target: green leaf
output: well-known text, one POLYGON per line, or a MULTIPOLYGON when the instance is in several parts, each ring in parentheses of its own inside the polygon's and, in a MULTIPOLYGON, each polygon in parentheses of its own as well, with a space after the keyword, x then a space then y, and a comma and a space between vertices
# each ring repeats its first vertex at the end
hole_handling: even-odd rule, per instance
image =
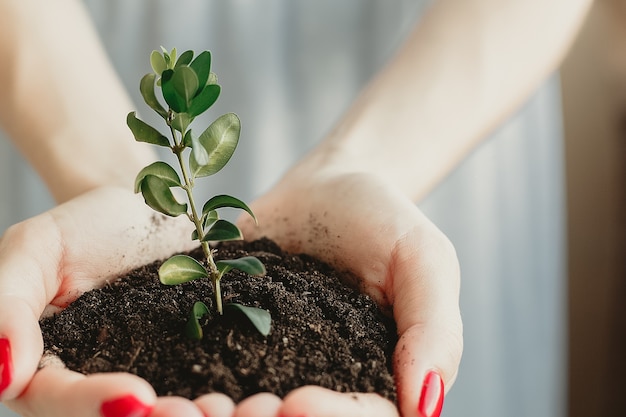
POLYGON ((180 56, 176 62, 175 68, 176 68, 182 65, 190 65, 188 64, 192 61, 194 54, 194 52, 190 50, 186 50, 188 51, 183 52, 180 56))
POLYGON ((216 102, 219 96, 221 89, 219 85, 215 84, 211 84, 204 87, 198 95, 194 97, 188 109, 188 113, 194 117, 199 115, 206 111, 210 107, 216 102))
POLYGON ((161 80, 161 86, 164 99, 172 110, 178 113, 186 112, 187 108, 185 99, 178 94, 177 90, 174 86, 173 78, 175 73, 173 69, 168 69, 163 72, 161 80))
POLYGON ((203 331, 199 321, 207 314, 209 314, 209 310, 207 306, 203 302, 197 301, 194 305, 190 312, 190 316, 186 324, 186 328, 185 332, 188 337, 194 340, 201 340, 203 336, 203 331))
POLYGON ((136 141, 149 143, 170 148, 170 143, 168 139, 157 130, 151 126, 137 118, 135 112, 130 112, 127 116, 127 124, 134 136, 136 141))
MULTIPOLYGON (((217 211, 211 211, 207 213, 203 213, 201 220, 202 226, 202 230, 206 230, 210 228, 219 218, 217 211)), ((192 235, 191 239, 193 240, 197 240, 198 239, 198 235, 197 230, 192 231, 192 235)))
POLYGON ((241 129, 239 118, 233 113, 228 113, 218 118, 202 133, 198 139, 209 155, 209 163, 202 166, 196 163, 192 157, 190 160, 190 167, 194 178, 212 175, 222 169, 231 158, 237 146, 241 129))
POLYGON ((185 134, 182 141, 182 145, 186 147, 192 147, 192 141, 193 135, 192 130, 188 130, 185 134))
POLYGON ((156 75, 161 76, 163 72, 167 69, 167 64, 163 55, 160 51, 153 50, 150 56, 150 60, 151 66, 156 75))
POLYGON ((200 87, 204 87, 207 83, 210 72, 211 62, 211 55, 209 51, 202 51, 190 65, 191 69, 196 73, 200 87))
POLYGON ((168 115, 166 111, 158 100, 155 93, 155 85, 156 75, 153 73, 149 73, 142 78, 140 82, 140 91, 143 97, 145 102, 148 106, 154 110, 162 117, 166 119, 168 115))
POLYGON ((271 328, 271 316, 268 310, 260 309, 260 308, 244 306, 240 304, 236 303, 228 303, 225 308, 243 313, 259 332, 264 336, 268 336, 270 332, 271 328))
POLYGON ((180 132, 184 132, 188 127, 193 120, 194 119, 188 115, 190 114, 186 113, 174 113, 174 116, 171 124, 173 128, 180 132))
POLYGON ((218 219, 215 223, 205 234, 201 241, 218 241, 239 240, 243 239, 242 233, 237 226, 230 222, 222 219, 218 219))
POLYGON ((226 207, 243 209, 256 221, 256 217, 250 208, 242 201, 234 197, 227 195, 219 195, 213 197, 205 203, 202 210, 203 214, 217 209, 226 207))
POLYGON ((137 194, 141 188, 141 183, 147 175, 152 175, 158 177, 164 181, 169 187, 176 186, 182 187, 179 176, 173 167, 166 163, 161 161, 157 161, 141 170, 136 177, 134 190, 137 194))
POLYGON ((207 278, 209 275, 205 268, 196 260, 186 255, 175 255, 164 262, 159 269, 159 278, 161 282, 166 285, 176 285, 198 279, 207 278))
POLYGON ((177 59, 177 51, 175 47, 171 50, 171 51, 169 55, 165 55, 167 60, 169 59, 168 63, 168 67, 171 68, 173 68, 175 63, 177 59))
POLYGON ((182 204, 177 201, 171 191, 167 182, 156 176, 147 174, 141 182, 140 188, 146 204, 156 211, 172 217, 175 217, 187 213, 187 204, 182 204))
POLYGON ((217 211, 210 211, 206 213, 203 213, 202 218, 202 224, 204 229, 207 229, 213 225, 219 218, 217 211))
MULTIPOLYGON (((185 108, 189 108, 192 99, 198 90, 199 85, 198 78, 193 70, 187 66, 182 66, 175 69, 172 79, 173 85, 178 95, 184 100, 185 108)), ((190 115, 195 116, 195 113, 190 115)))
POLYGON ((232 269, 237 269, 249 274, 252 275, 262 276, 266 274, 266 270, 264 264, 257 258, 253 256, 246 256, 238 259, 222 260, 217 261, 216 265, 222 276, 232 269))
POLYGON ((195 162, 198 166, 202 166, 206 165, 210 162, 209 155, 205 148, 201 144, 198 138, 190 134, 190 138, 189 139, 191 143, 192 152, 192 156, 195 162))

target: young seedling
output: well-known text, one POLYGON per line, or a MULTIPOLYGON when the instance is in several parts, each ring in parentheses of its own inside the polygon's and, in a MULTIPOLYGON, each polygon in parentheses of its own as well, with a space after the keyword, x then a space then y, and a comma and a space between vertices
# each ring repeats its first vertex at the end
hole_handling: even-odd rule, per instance
MULTIPOLYGON (((140 91, 147 105, 163 118, 169 130, 170 138, 137 117, 135 111, 128 114, 127 123, 137 141, 169 148, 176 155, 182 178, 175 169, 166 162, 158 161, 142 169, 136 177, 135 192, 141 192, 147 205, 159 212, 174 217, 185 214, 195 226, 190 239, 199 240, 206 259, 206 266, 187 255, 175 255, 163 263, 159 270, 160 281, 167 285, 174 285, 197 279, 210 278, 213 288, 216 311, 221 315, 224 311, 220 285, 221 278, 232 269, 237 269, 252 275, 265 275, 265 267, 257 258, 249 256, 236 259, 215 261, 209 242, 242 239, 242 234, 236 225, 219 217, 217 210, 226 207, 244 210, 256 221, 254 214, 243 201, 228 195, 218 195, 208 200, 199 212, 192 192, 196 179, 213 175, 222 169, 230 159, 238 143, 240 134, 240 120, 234 113, 221 115, 197 137, 189 127, 195 118, 210 108, 217 100, 220 90, 215 74, 210 71, 211 55, 207 50, 195 57, 193 51, 186 51, 178 57, 175 47, 169 52, 162 48, 161 52, 153 51, 149 59, 154 73, 145 74, 140 83, 140 91), (176 187, 184 190, 188 203, 179 203, 171 189, 176 187), (155 93, 159 88, 167 109, 155 93)), ((242 312, 262 334, 267 335, 270 329, 271 318, 267 310, 230 303, 224 307, 242 312)), ((202 330, 199 321, 209 311, 206 305, 199 301, 192 308, 186 331, 193 338, 202 339, 202 330)))

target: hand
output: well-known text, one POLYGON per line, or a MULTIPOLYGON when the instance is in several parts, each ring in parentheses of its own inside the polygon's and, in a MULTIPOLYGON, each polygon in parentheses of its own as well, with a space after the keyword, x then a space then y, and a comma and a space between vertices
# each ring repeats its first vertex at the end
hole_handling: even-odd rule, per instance
MULTIPOLYGON (((185 248, 191 249, 188 220, 182 217, 174 219, 158 215, 145 205, 140 196, 119 188, 101 188, 85 194, 36 217, 11 227, 0 240, 0 398, 11 408, 23 415, 37 417, 146 416, 161 417, 174 416, 203 417, 203 411, 190 400, 169 397, 157 398, 153 389, 144 379, 128 374, 121 373, 82 375, 51 363, 37 371, 43 344, 38 322, 41 315, 62 308, 85 291, 99 286, 128 270, 185 248)), ((203 399, 202 407, 216 416, 230 416, 234 407, 230 398, 216 394, 203 399)))
MULTIPOLYGON (((259 221, 258 227, 243 216, 240 225, 247 240, 265 236, 274 240, 284 249, 295 253, 306 252, 358 277, 360 287, 381 305, 392 309, 400 337, 395 351, 394 362, 401 416, 437 416, 438 400, 443 398, 439 383, 440 376, 446 390, 450 388, 456 376, 462 351, 462 327, 458 303, 460 279, 458 263, 454 249, 446 237, 402 194, 395 187, 369 174, 332 174, 294 169, 272 190, 251 206, 259 221)), ((320 416, 396 416, 398 412, 392 404, 374 394, 360 394, 356 402, 353 395, 340 394, 317 387, 304 387, 293 392, 277 407, 279 414, 262 414, 251 412, 240 416, 253 417, 269 416, 294 417, 305 415, 320 416)), ((245 403, 250 410, 262 409, 251 396, 245 403)), ((267 394, 258 399, 268 401, 267 394)))
MULTIPOLYGON (((289 416, 307 411, 322 416, 347 415, 398 415, 393 405, 374 394, 359 394, 356 398, 314 387, 304 387, 293 392, 283 401, 269 394, 260 394, 243 401, 236 408, 231 399, 219 394, 205 395, 193 402, 180 398, 158 398, 147 382, 129 374, 96 374, 89 377, 51 365, 35 373, 43 345, 37 322, 44 310, 63 308, 80 294, 132 268, 189 245, 187 227, 176 227, 176 218, 155 223, 153 212, 136 196, 121 189, 107 188, 91 192, 9 229, 0 241, 0 395, 14 411, 30 416, 97 416, 103 407, 135 407, 137 416, 210 415, 214 417, 289 416)), ((461 346, 457 305, 458 275, 454 253, 446 240, 408 201, 369 178, 356 176, 316 182, 286 181, 254 205, 262 226, 247 231, 249 237, 268 235, 289 249, 309 252, 363 277, 364 289, 382 303, 393 306, 401 337, 396 358, 401 407, 404 415, 415 415, 425 369, 437 369, 449 388, 454 377, 461 346), (307 246, 294 239, 279 238, 281 233, 291 230, 310 235, 318 224, 309 221, 309 215, 325 212, 327 216, 326 224, 346 236, 375 237, 372 244, 351 251, 341 240, 321 236, 307 246), (374 213, 383 208, 396 210, 369 217, 372 229, 356 228, 348 220, 374 213), (326 245, 331 243, 348 256, 332 258, 326 245), (382 193, 368 205, 356 206, 362 197, 369 201, 370 192, 382 193), (280 222, 281 213, 294 213, 290 225, 280 222), (414 260, 411 248, 428 243, 414 260), (412 267, 417 267, 416 279, 405 283, 412 267), (435 312, 442 327, 435 327, 431 320, 435 312), (444 277, 442 285, 425 278, 444 277), (356 195, 342 194, 346 186, 356 195), (419 274, 420 268, 431 268, 427 274, 419 274), (357 260, 369 258, 368 267, 357 260), (406 228, 405 236, 392 237, 406 228), (380 227, 387 227, 384 235, 379 235, 380 227), (352 211, 343 211, 350 203, 352 211), (320 192, 308 194, 313 188, 320 192), (428 303, 418 303, 420 297, 428 303), (448 346, 447 353, 440 348, 448 346)))

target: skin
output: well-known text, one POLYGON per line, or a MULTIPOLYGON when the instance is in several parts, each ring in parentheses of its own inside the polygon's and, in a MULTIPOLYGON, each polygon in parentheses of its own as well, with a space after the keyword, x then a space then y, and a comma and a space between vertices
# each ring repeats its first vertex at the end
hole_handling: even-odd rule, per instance
POLYGON ((37 371, 43 342, 36 322, 41 315, 62 307, 86 290, 98 286, 133 267, 189 247, 187 220, 164 218, 155 229, 152 211, 130 190, 136 173, 155 158, 149 147, 135 144, 124 122, 131 105, 99 43, 79 1, 40 2, 35 0, 0 1, 0 48, 3 58, 0 74, 5 89, 0 96, 0 121, 15 143, 41 175, 59 203, 53 210, 9 228, 0 240, 0 336, 12 341, 13 381, 0 397, 8 406, 27 416, 97 416, 100 403, 132 393, 143 403, 154 406, 151 416, 197 415, 250 417, 355 416, 415 416, 425 374, 432 369, 440 373, 448 391, 455 380, 462 351, 462 326, 458 302, 460 273, 453 245, 414 205, 523 101, 559 63, 590 5, 591 0, 464 0, 439 0, 423 17, 394 59, 376 76, 330 134, 312 152, 294 166, 274 188, 251 205, 261 225, 254 228, 244 217, 240 224, 247 239, 267 235, 288 250, 309 253, 355 275, 361 288, 394 314, 400 336, 394 359, 399 395, 399 410, 376 394, 341 394, 316 387, 301 387, 282 400, 264 392, 235 405, 223 395, 211 394, 192 401, 180 398, 158 398, 145 380, 126 374, 83 376, 53 364, 37 371), (106 273, 93 275, 101 266, 106 273))

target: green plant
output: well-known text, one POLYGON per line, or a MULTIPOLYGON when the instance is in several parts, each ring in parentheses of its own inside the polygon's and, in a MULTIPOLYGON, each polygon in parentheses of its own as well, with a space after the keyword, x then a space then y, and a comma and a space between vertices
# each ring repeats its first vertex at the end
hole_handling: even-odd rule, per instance
MULTIPOLYGON (((153 51, 149 59, 154 72, 145 75, 140 81, 140 91, 147 105, 163 118, 169 129, 170 138, 137 117, 135 111, 128 114, 127 123, 137 141, 170 148, 178 162, 182 179, 176 170, 166 162, 158 161, 142 169, 135 179, 135 192, 141 192, 147 205, 159 212, 169 216, 186 215, 195 227, 190 238, 200 241, 206 260, 206 266, 186 255, 176 255, 165 261, 160 268, 159 275, 161 282, 168 285, 175 285, 197 279, 207 278, 211 280, 214 292, 216 310, 221 315, 223 311, 220 283, 223 276, 232 269, 238 269, 252 275, 265 275, 265 267, 257 258, 249 256, 237 259, 215 261, 209 242, 242 239, 242 232, 232 223, 219 217, 217 209, 228 207, 244 210, 256 221, 254 214, 243 201, 228 195, 218 195, 208 200, 199 212, 192 192, 196 179, 212 175, 221 170, 230 159, 238 143, 240 134, 240 119, 232 112, 219 117, 197 137, 189 127, 195 118, 210 108, 216 101, 220 93, 217 77, 211 71, 211 54, 206 50, 194 58, 194 51, 186 51, 178 57, 175 48, 169 52, 162 48, 161 52, 153 51), (171 188, 181 188, 186 193, 187 203, 180 203, 173 194, 171 188), (167 108, 162 105, 155 92, 159 87, 167 108)), ((266 310, 231 303, 226 307, 241 311, 264 336, 269 333, 271 318, 266 310)), ((209 311, 204 302, 197 302, 191 311, 187 331, 191 337, 202 338, 202 329, 198 321, 209 311)))

